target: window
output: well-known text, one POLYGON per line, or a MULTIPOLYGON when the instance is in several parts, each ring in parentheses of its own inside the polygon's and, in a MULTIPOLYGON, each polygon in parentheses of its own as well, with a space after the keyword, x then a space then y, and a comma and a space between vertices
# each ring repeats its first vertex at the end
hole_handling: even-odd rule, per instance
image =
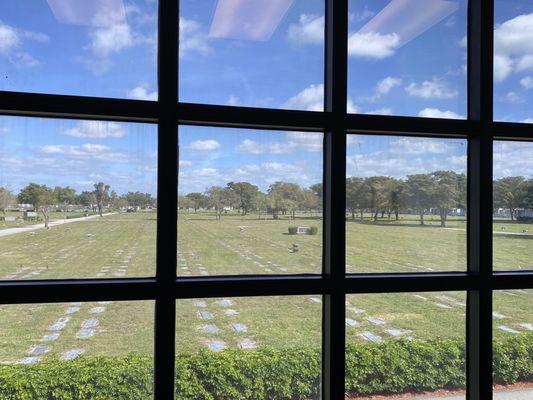
POLYGON ((348 112, 381 115, 400 115, 439 118, 465 119, 467 106, 466 91, 467 0, 440 1, 394 0, 349 0, 348 58, 348 112))
POLYGON ((0 68, 2 72, 0 90, 149 100, 157 100, 157 65, 156 60, 157 38, 157 1, 131 0, 98 0, 87 2, 80 0, 54 0, 27 2, 19 4, 3 0, 0 4, 2 45, 0 49, 0 68))
POLYGON ((531 225, 529 219, 533 130, 527 120, 528 9, 526 3, 499 1, 409 0, 378 2, 276 0, 272 1, 96 1, 92 2, 50 0, 17 6, 0 1, 0 65, 4 66, 0 95, 0 359, 0 398, 96 397, 153 399, 196 398, 316 399, 337 400, 379 395, 393 400, 423 391, 449 391, 466 400, 491 400, 494 388, 507 396, 513 388, 521 389, 531 377, 531 225), (501 97, 512 91, 526 100, 509 106, 501 97), (97 53, 89 40, 98 40, 106 48, 97 53), (112 25, 90 17, 95 11, 112 25), (406 35, 405 26, 416 26, 417 30, 406 35))

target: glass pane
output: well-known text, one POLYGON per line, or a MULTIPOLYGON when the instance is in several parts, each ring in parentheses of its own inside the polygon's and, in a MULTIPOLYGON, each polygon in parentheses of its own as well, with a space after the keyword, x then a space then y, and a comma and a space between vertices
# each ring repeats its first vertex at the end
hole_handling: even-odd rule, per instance
POLYGON ((438 292, 428 293, 348 295, 346 303, 346 399, 434 399, 459 400, 467 398, 464 393, 466 381, 465 330, 466 293, 462 292, 438 292), (451 397, 440 397, 446 394, 451 397))
POLYGON ((531 384, 533 377, 533 308, 532 304, 533 290, 518 290, 503 290, 494 292, 493 323, 494 344, 493 353, 493 371, 494 383, 496 392, 494 396, 495 400, 523 400, 533 398, 533 390, 531 384))
POLYGON ((84 303, 5 305, 0 306, 1 327, 0 332, 0 382, 0 398, 5 399, 71 399, 120 398, 151 399, 153 390, 153 355, 154 301, 119 302, 101 301, 84 303))
POLYGON ((180 126, 179 131, 180 154, 178 196, 178 275, 286 274, 303 273, 320 273, 322 252, 322 151, 323 135, 319 133, 267 131, 206 127, 180 126))
POLYGON ((348 112, 355 113, 465 119, 467 110, 467 48, 466 44, 467 24, 467 0, 349 0, 348 75, 348 112))
POLYGON ((533 3, 526 0, 495 0, 494 61, 494 119, 501 121, 533 123, 533 47, 532 43, 533 33, 531 27, 533 23, 533 3))
POLYGON ((0 0, 0 68, 2 75, 0 90, 91 96, 157 100, 157 1, 133 0, 56 0, 15 2, 8 0, 0 0))
POLYGON ((346 270, 352 273, 409 272, 457 271, 466 269, 466 164, 467 144, 466 140, 359 135, 349 135, 347 155, 346 270))
POLYGON ((0 269, 0 280, 75 278, 109 278, 153 275, 155 271, 157 152, 157 131, 154 125, 97 121, 82 121, 8 117, 0 117, 0 251, 2 258, 0 269))
POLYGON ((320 399, 321 367, 321 327, 322 297, 317 295, 309 296, 195 299, 177 301, 175 394, 177 399, 231 399, 235 398, 252 399, 320 399))
POLYGON ((494 141, 493 194, 494 207, 493 220, 493 247, 494 269, 507 270, 533 269, 533 249, 531 245, 533 237, 533 164, 533 143, 524 142, 494 141))
POLYGON ((224 0, 212 1, 180 0, 179 87, 179 99, 185 102, 323 111, 324 39, 324 0, 224 0))

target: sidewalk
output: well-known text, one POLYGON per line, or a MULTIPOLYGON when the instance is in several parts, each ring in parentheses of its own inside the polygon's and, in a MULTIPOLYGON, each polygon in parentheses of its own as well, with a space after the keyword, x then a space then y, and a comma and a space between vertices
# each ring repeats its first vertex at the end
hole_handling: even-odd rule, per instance
MULTIPOLYGON (((39 224, 31 225, 22 227, 8 228, 9 229, 0 230, 0 237, 10 236, 11 235, 25 232, 32 231, 44 228, 44 222, 39 224)), ((50 221, 49 226, 52 227, 69 223, 84 221, 100 217, 97 215, 92 215, 92 216, 76 218, 68 219, 56 220, 50 221)), ((102 215, 104 216, 113 215, 117 213, 107 213, 102 215)))

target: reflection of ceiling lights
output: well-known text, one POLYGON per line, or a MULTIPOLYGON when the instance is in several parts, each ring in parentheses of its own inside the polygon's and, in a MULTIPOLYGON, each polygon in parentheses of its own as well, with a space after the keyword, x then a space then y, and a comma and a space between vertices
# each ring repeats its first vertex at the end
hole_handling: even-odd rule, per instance
POLYGON ((400 47, 407 43, 427 30, 454 12, 459 8, 459 1, 441 0, 393 0, 364 26, 359 30, 358 34, 365 34, 396 35, 398 38, 398 42, 395 47, 400 47))
POLYGON ((209 36, 217 38, 228 38, 246 40, 265 41, 269 40, 271 36, 278 26, 283 17, 292 4, 294 0, 218 0, 213 20, 210 29, 209 36))
POLYGON ((58 22, 66 24, 102 27, 107 27, 125 22, 126 17, 125 8, 122 0, 46 0, 58 22))

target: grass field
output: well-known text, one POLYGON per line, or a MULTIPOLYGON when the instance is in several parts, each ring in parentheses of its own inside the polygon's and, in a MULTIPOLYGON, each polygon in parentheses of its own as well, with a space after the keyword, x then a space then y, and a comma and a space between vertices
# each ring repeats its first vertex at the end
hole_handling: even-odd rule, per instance
MULTIPOLYGON (((0 237, 0 277, 5 280, 67 278, 104 278, 153 276, 155 269, 155 213, 117 214, 0 237)), ((181 213, 178 223, 178 276, 202 276, 222 274, 269 274, 320 273, 322 228, 320 218, 302 215, 296 220, 258 220, 257 216, 224 215, 219 222, 210 213, 181 213), (287 235, 288 226, 318 226, 318 235, 287 235), (292 244, 299 244, 299 252, 291 252, 292 244)), ((148 301, 74 304, 0 305, 0 363, 31 362, 76 354, 76 349, 85 354, 152 354, 154 303, 148 301)), ((176 344, 178 352, 209 348, 214 351, 237 347, 248 349, 264 345, 280 347, 310 346, 319 347, 321 342, 321 297, 317 295, 287 297, 178 300, 176 344)), ((464 219, 451 219, 446 229, 440 228, 438 218, 426 217, 427 226, 420 227, 416 216, 403 215, 398 222, 347 221, 347 271, 354 272, 452 271, 465 269, 466 240, 464 219)), ((465 338, 465 292, 437 293, 350 295, 347 299, 347 338, 349 342, 367 342, 399 339, 420 340, 441 337, 465 338)), ((501 291, 495 294, 495 336, 501 338, 533 329, 532 291, 501 291)), ((529 267, 533 262, 527 225, 497 220, 495 230, 504 226, 504 232, 495 236, 495 264, 501 268, 529 267)))

